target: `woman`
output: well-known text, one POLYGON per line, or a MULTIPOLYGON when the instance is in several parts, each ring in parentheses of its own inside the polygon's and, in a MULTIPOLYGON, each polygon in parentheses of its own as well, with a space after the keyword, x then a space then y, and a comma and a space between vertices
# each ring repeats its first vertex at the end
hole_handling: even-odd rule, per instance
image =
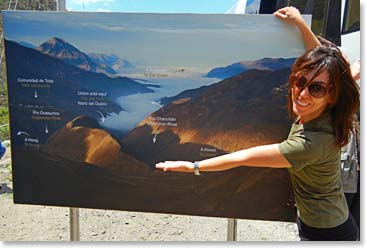
POLYGON ((279 144, 263 145, 221 156, 192 163, 187 161, 169 161, 158 163, 155 167, 167 171, 197 172, 216 171, 225 170, 241 166, 248 166, 282 168, 288 168, 290 175, 298 211, 298 221, 299 233, 302 240, 357 240, 357 228, 348 208, 342 189, 342 184, 340 174, 340 148, 348 142, 349 134, 353 127, 353 117, 359 106, 359 90, 351 75, 348 63, 337 48, 315 47, 296 60, 289 78, 288 103, 288 110, 295 119, 287 140, 279 144))
MULTIPOLYGON (((359 197, 360 193, 359 187, 360 181, 359 156, 359 122, 356 117, 354 125, 354 130, 351 132, 348 144, 341 148, 341 174, 343 186, 343 190, 348 204, 349 210, 357 224, 359 231, 360 227, 360 213, 359 209, 360 205, 359 197)), ((273 15, 288 23, 296 26, 300 32, 306 49, 310 50, 318 46, 337 48, 335 44, 324 38, 319 36, 316 36, 308 26, 297 8, 290 6, 277 10, 273 15)), ((357 59, 354 63, 350 65, 351 75, 356 82, 360 79, 360 59, 357 59)), ((349 62, 347 55, 343 53, 344 58, 349 62)))

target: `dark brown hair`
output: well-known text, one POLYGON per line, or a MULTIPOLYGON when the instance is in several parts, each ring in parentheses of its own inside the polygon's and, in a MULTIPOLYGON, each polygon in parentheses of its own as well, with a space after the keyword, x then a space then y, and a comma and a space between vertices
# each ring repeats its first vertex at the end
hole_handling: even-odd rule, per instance
POLYGON ((317 47, 307 52, 296 60, 292 68, 292 72, 289 78, 288 101, 288 111, 294 118, 292 96, 292 88, 295 81, 298 77, 306 74, 311 71, 316 71, 316 72, 311 80, 319 75, 324 71, 327 71, 329 78, 329 83, 331 87, 330 94, 332 102, 328 107, 326 111, 330 111, 332 118, 332 124, 334 128, 334 134, 336 138, 336 146, 341 147, 347 144, 349 139, 349 133, 353 130, 354 114, 358 111, 360 102, 359 88, 357 84, 353 79, 350 71, 349 64, 343 56, 340 50, 335 47, 330 46, 326 47, 317 47))

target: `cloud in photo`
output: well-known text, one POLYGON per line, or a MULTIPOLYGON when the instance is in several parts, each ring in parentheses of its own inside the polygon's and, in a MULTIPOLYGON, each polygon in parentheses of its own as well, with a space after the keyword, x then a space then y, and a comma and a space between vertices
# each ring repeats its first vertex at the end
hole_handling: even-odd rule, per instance
POLYGON ((137 94, 118 98, 116 102, 125 110, 117 114, 115 113, 109 113, 104 122, 102 126, 113 129, 118 130, 124 131, 128 131, 132 129, 148 115, 153 112, 159 109, 159 107, 151 102, 153 101, 157 101, 156 96, 153 92, 148 94, 137 94))

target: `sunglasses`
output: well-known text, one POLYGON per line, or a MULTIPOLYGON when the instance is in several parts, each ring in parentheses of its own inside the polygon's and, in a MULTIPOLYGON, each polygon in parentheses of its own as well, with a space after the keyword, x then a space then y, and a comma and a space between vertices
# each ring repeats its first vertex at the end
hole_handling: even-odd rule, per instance
MULTIPOLYGON (((321 98, 325 96, 328 92, 330 87, 325 86, 322 82, 320 82, 314 81, 316 82, 312 82, 306 86, 310 95, 316 98, 321 98)), ((296 79, 294 86, 295 86, 302 91, 305 88, 308 81, 304 76, 301 77, 296 79)))

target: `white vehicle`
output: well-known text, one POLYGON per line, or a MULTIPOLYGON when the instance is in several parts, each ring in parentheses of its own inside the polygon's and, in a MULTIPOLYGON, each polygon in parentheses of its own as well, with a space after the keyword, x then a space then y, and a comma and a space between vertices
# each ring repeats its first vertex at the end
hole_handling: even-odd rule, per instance
POLYGON ((342 13, 341 38, 341 47, 344 48, 351 62, 361 57, 360 56, 360 0, 343 0, 342 3, 343 8, 342 9, 342 13))

